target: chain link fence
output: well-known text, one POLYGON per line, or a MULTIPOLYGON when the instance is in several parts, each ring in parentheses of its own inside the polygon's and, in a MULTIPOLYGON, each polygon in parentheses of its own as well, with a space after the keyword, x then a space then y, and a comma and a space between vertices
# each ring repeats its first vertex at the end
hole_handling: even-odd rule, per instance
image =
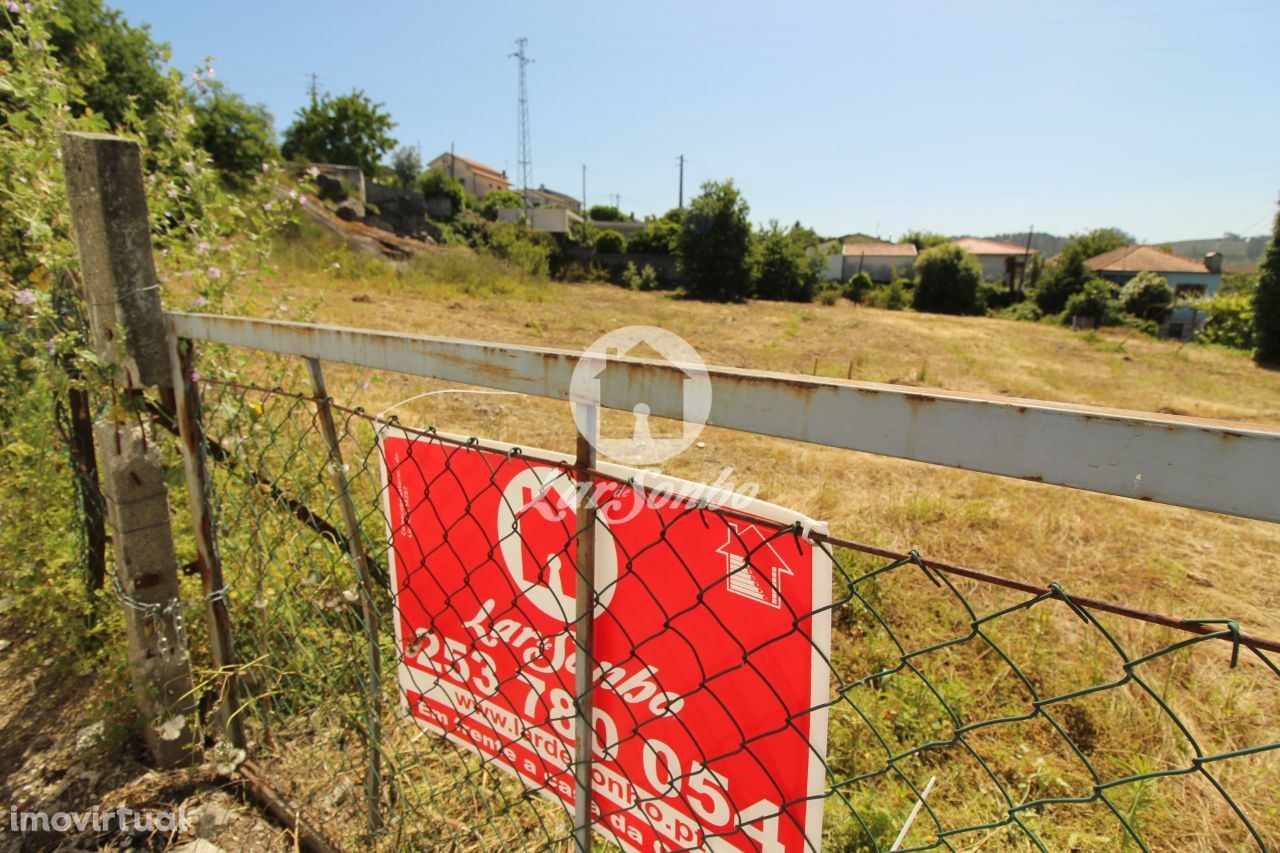
MULTIPOLYGON (((652 636, 624 636, 614 624, 596 676, 617 730, 596 723, 598 767, 637 745, 652 777, 627 779, 627 797, 597 798, 596 826, 624 840, 632 823, 670 849, 728 845, 727 849, 829 849, 1269 849, 1280 844, 1280 676, 1273 643, 1241 634, 1236 624, 1209 613, 1197 622, 1169 619, 1075 596, 1058 584, 1043 588, 780 524, 744 548, 735 569, 778 597, 786 631, 735 640, 736 661, 704 661, 697 684, 667 684, 653 671, 654 695, 696 708, 731 706, 730 680, 747 671, 777 697, 789 690, 776 668, 788 642, 815 652, 822 699, 795 711, 784 701, 760 709, 750 731, 725 718, 715 743, 694 743, 700 759, 693 764, 647 744, 657 716, 613 697, 610 672, 649 671, 652 636), (718 773, 748 760, 777 778, 772 804, 682 842, 679 815, 706 815, 715 809, 718 773), (794 603, 787 588, 767 579, 769 549, 804 548, 832 565, 830 598, 794 603), (783 745, 821 764, 815 794, 786 788, 783 745), (823 810, 821 837, 804 838, 813 799, 823 810), (827 749, 810 747, 819 717, 826 716, 827 749), (816 627, 830 621, 829 651, 816 627)), ((503 614, 485 611, 480 565, 502 559, 505 539, 528 552, 540 572, 579 568, 567 543, 559 553, 535 553, 518 524, 506 536, 477 521, 479 506, 501 500, 501 484, 530 471, 546 493, 582 474, 564 460, 401 428, 416 450, 385 460, 377 432, 399 425, 312 395, 206 377, 201 382, 217 546, 226 580, 248 754, 316 827, 340 848, 572 849, 574 824, 564 794, 577 769, 572 755, 544 749, 536 772, 512 773, 514 751, 537 737, 572 744, 573 685, 552 678, 530 702, 531 722, 506 732, 493 714, 518 679, 535 695, 530 676, 555 638, 540 632, 522 666, 501 665, 525 640, 478 631, 452 651, 427 629, 405 635, 405 627, 473 624, 482 611, 499 635, 503 614), (432 547, 387 533, 406 524, 395 503, 409 493, 383 491, 383 468, 392 483, 408 472, 423 489, 411 512, 430 518, 432 547), (438 579, 435 593, 415 602, 424 577, 406 582, 416 568, 438 579), (456 583, 430 570, 443 565, 464 567, 456 583), (478 464, 492 466, 488 481, 461 475, 478 464), (479 733, 498 734, 486 749, 479 733)), ((643 540, 610 534, 602 543, 628 568, 649 556, 666 565, 672 587, 703 576, 675 544, 685 526, 740 532, 744 514, 706 501, 677 502, 643 540)), ((651 624, 683 636, 693 646, 732 627, 718 621, 708 585, 695 589, 680 612, 663 610, 669 592, 651 583, 623 595, 620 581, 616 608, 650 608, 651 624)), ((595 507, 605 517, 635 484, 598 469, 591 481, 611 483, 595 507)), ((574 515, 546 521, 569 544, 584 533, 574 515)), ((516 611, 512 624, 539 625, 534 615, 516 611)), ((560 622, 565 637, 576 625, 569 614, 560 622)), ((228 676, 205 662, 210 680, 228 676)))

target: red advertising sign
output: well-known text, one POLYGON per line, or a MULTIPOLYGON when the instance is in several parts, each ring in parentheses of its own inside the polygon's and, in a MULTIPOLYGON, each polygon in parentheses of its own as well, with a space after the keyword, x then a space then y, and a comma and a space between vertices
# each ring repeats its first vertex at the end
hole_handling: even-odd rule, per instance
POLYGON ((685 849, 792 851, 820 847, 828 691, 830 563, 793 525, 815 526, 799 514, 740 496, 724 510, 725 493, 683 481, 605 465, 595 482, 579 490, 561 456, 540 453, 538 462, 505 446, 389 430, 382 434, 385 506, 390 530, 402 707, 418 724, 479 754, 572 811, 574 799, 576 512, 580 492, 593 489, 596 513, 592 801, 595 831, 629 851, 685 849))

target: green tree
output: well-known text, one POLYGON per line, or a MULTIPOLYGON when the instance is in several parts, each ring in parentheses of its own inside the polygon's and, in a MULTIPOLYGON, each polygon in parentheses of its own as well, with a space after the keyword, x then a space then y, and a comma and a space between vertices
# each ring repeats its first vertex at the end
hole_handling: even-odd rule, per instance
POLYGON ((273 119, 264 105, 250 105, 240 94, 227 90, 217 82, 205 85, 203 93, 193 98, 194 141, 207 152, 226 185, 234 189, 242 189, 252 183, 264 164, 276 159, 278 151, 274 143, 273 119))
POLYGON ((1062 251, 1064 253, 1073 246, 1083 253, 1083 259, 1088 259, 1112 250, 1133 244, 1137 240, 1131 235, 1119 228, 1108 227, 1094 229, 1082 234, 1072 235, 1062 251))
POLYGON ((466 192, 461 182, 451 177, 441 169, 433 168, 422 174, 417 184, 417 190, 426 198, 443 197, 450 199, 452 214, 456 215, 466 207, 466 192))
POLYGON ((850 277, 844 288, 844 296, 855 302, 862 302, 875 287, 874 283, 870 275, 866 271, 857 273, 850 277))
POLYGON ((823 258, 819 253, 806 251, 810 232, 797 226, 784 230, 773 220, 768 228, 757 233, 755 240, 755 258, 756 272, 754 292, 757 297, 764 299, 810 303, 821 280, 823 258))
POLYGON ((314 97, 308 105, 300 109, 295 120, 285 132, 282 154, 288 159, 299 159, 358 167, 367 172, 372 172, 378 167, 385 153, 396 144, 389 131, 396 126, 382 104, 374 102, 358 89, 349 94, 335 97, 327 93, 314 97))
POLYGON ((1248 351, 1254 350, 1256 337, 1256 322, 1254 301, 1251 295, 1240 293, 1219 293, 1202 305, 1208 314, 1208 319, 1196 339, 1202 342, 1218 344, 1248 351))
POLYGON ((1061 312, 1071 296, 1082 291, 1086 282, 1092 277, 1092 273, 1085 263, 1088 258, 1093 256, 1087 254, 1088 248, 1078 243, 1072 242, 1045 268, 1034 291, 1035 302, 1044 314, 1057 314, 1061 312))
POLYGON ((702 186, 700 195, 691 202, 685 215, 678 245, 678 257, 687 293, 697 298, 717 300, 740 300, 748 298, 752 291, 751 258, 751 226, 749 220, 749 206, 730 179, 724 182, 707 181, 702 186))
POLYGON ((949 314, 982 314, 978 288, 982 282, 982 270, 978 260, 953 243, 929 248, 917 256, 914 266, 916 281, 912 306, 919 311, 949 314))
POLYGON ((914 244, 917 250, 922 252, 928 249, 943 245, 949 242, 951 238, 931 232, 912 230, 902 236, 899 242, 914 244))
POLYGON ((680 225, 676 222, 664 218, 647 220, 645 228, 631 236, 627 246, 627 251, 636 254, 671 255, 676 251, 681 230, 680 225))
POLYGON ((1072 294, 1067 300, 1061 315, 1061 321, 1065 324, 1070 324, 1073 317, 1079 316, 1093 318, 1098 326, 1113 324, 1116 320, 1119 306, 1115 296, 1114 285, 1100 278, 1090 278, 1084 284, 1080 291, 1072 294))
POLYGON ((423 171, 423 164, 417 148, 413 146, 402 146, 393 153, 391 163, 391 171, 396 186, 406 190, 413 189, 423 171))
POLYGON ((1280 211, 1273 222, 1273 235, 1260 260, 1257 288, 1254 297, 1254 315, 1256 346, 1255 359, 1259 364, 1280 365, 1280 211))
POLYGON ((599 232, 596 236, 594 242, 594 246, 597 252, 605 254, 618 254, 626 251, 626 244, 624 238, 619 232, 605 229, 599 232))
POLYGON ((1168 317, 1173 308, 1174 292, 1164 277, 1155 272, 1144 271, 1132 278, 1121 290, 1119 299, 1122 310, 1126 313, 1143 320, 1152 321, 1158 324, 1168 317))
POLYGON ((610 205, 592 205, 588 211, 588 218, 592 221, 625 221, 627 218, 618 207, 610 205))

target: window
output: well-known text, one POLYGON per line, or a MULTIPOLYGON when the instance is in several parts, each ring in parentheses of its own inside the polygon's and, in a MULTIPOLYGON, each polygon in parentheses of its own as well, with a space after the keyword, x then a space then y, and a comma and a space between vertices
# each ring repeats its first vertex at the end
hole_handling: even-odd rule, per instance
POLYGON ((1175 296, 1179 298, 1196 298, 1205 296, 1206 292, 1206 287, 1202 284, 1179 284, 1175 286, 1175 296))

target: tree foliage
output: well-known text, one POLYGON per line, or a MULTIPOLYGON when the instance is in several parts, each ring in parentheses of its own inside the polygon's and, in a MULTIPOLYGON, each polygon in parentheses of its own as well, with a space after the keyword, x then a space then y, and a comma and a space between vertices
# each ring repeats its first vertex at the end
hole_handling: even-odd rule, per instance
POLYGON ((1249 294, 1220 292, 1202 305, 1209 316, 1197 339, 1202 342, 1218 344, 1244 350, 1252 351, 1255 345, 1256 323, 1253 298, 1249 294))
POLYGON ((396 125, 382 104, 374 102, 358 89, 349 94, 335 97, 327 93, 320 94, 299 110, 294 121, 285 132, 282 154, 288 159, 298 159, 358 167, 369 173, 379 166, 383 157, 396 143, 389 133, 396 125))
POLYGON ((418 191, 426 198, 441 197, 449 199, 452 211, 455 215, 465 208, 467 195, 465 189, 459 180, 451 177, 442 169, 434 168, 422 174, 417 184, 418 191))
POLYGON ((1259 364, 1280 365, 1280 212, 1277 212, 1273 225, 1273 235, 1260 260, 1257 288, 1254 297, 1254 315, 1256 346, 1255 359, 1259 364))
POLYGON ((917 250, 922 252, 928 249, 949 243, 950 238, 940 234, 925 231, 913 230, 901 236, 900 242, 913 244, 917 250))
POLYGON ((628 218, 618 207, 610 205, 592 205, 588 211, 588 218, 592 221, 624 221, 628 218))
POLYGON ((633 234, 628 242, 627 251, 636 254, 670 255, 676 252, 681 231, 679 223, 664 218, 647 220, 645 228, 633 234))
POLYGON ((678 256, 687 292, 693 297, 716 300, 740 300, 749 297, 752 291, 751 256, 751 226, 749 220, 749 206, 730 179, 724 182, 707 181, 702 185, 700 195, 692 201, 685 215, 678 245, 678 256))
POLYGON ((1168 317, 1173 308, 1174 292, 1164 277, 1152 271, 1144 271, 1132 278, 1121 290, 1119 298, 1120 306, 1124 312, 1141 320, 1152 321, 1158 324, 1168 317))
POLYGON ((423 164, 417 148, 413 146, 402 146, 393 152, 390 169, 396 186, 406 190, 413 189, 423 171, 423 164))
POLYGON ((755 236, 755 295, 760 298, 780 301, 811 302, 820 283, 824 260, 820 253, 807 251, 813 233, 797 225, 784 230, 774 221, 755 236))
POLYGON ((227 185, 235 189, 243 189, 252 183, 264 164, 276 159, 278 151, 274 143, 273 119, 264 105, 251 105, 239 94, 227 90, 219 83, 208 83, 201 94, 193 98, 194 139, 209 155, 227 185))
POLYGON ((500 189, 495 189, 490 191, 485 195, 480 204, 480 212, 486 219, 497 220, 498 211, 504 209, 522 209, 526 206, 524 199, 515 191, 500 189))
POLYGON ((1133 244, 1137 241, 1132 235, 1118 228, 1112 227, 1106 227, 1091 230, 1082 234, 1072 235, 1062 250, 1062 254, 1072 247, 1083 253, 1083 259, 1088 259, 1112 250, 1133 244))
POLYGON ((595 237, 594 242, 594 246, 597 252, 604 254, 618 254, 626 251, 626 242, 622 235, 617 231, 605 229, 599 232, 595 237))
POLYGON ((1057 314, 1062 311, 1071 296, 1082 291, 1086 282, 1092 277, 1092 273, 1084 263, 1091 255, 1086 254, 1087 247, 1074 242, 1067 245, 1059 256, 1046 266, 1035 288, 1034 297, 1037 305, 1044 314, 1057 314))
POLYGON ((1061 315, 1061 321, 1066 324, 1070 323, 1073 317, 1085 317, 1092 318, 1098 326, 1114 324, 1119 318, 1119 304, 1115 296, 1115 289, 1111 283, 1099 278, 1090 278, 1084 284, 1080 291, 1073 293, 1067 300, 1061 315))
POLYGON ((949 314, 975 314, 983 312, 979 297, 979 287, 982 281, 982 270, 978 260, 953 243, 930 248, 917 256, 914 266, 916 281, 912 307, 920 311, 949 314))

